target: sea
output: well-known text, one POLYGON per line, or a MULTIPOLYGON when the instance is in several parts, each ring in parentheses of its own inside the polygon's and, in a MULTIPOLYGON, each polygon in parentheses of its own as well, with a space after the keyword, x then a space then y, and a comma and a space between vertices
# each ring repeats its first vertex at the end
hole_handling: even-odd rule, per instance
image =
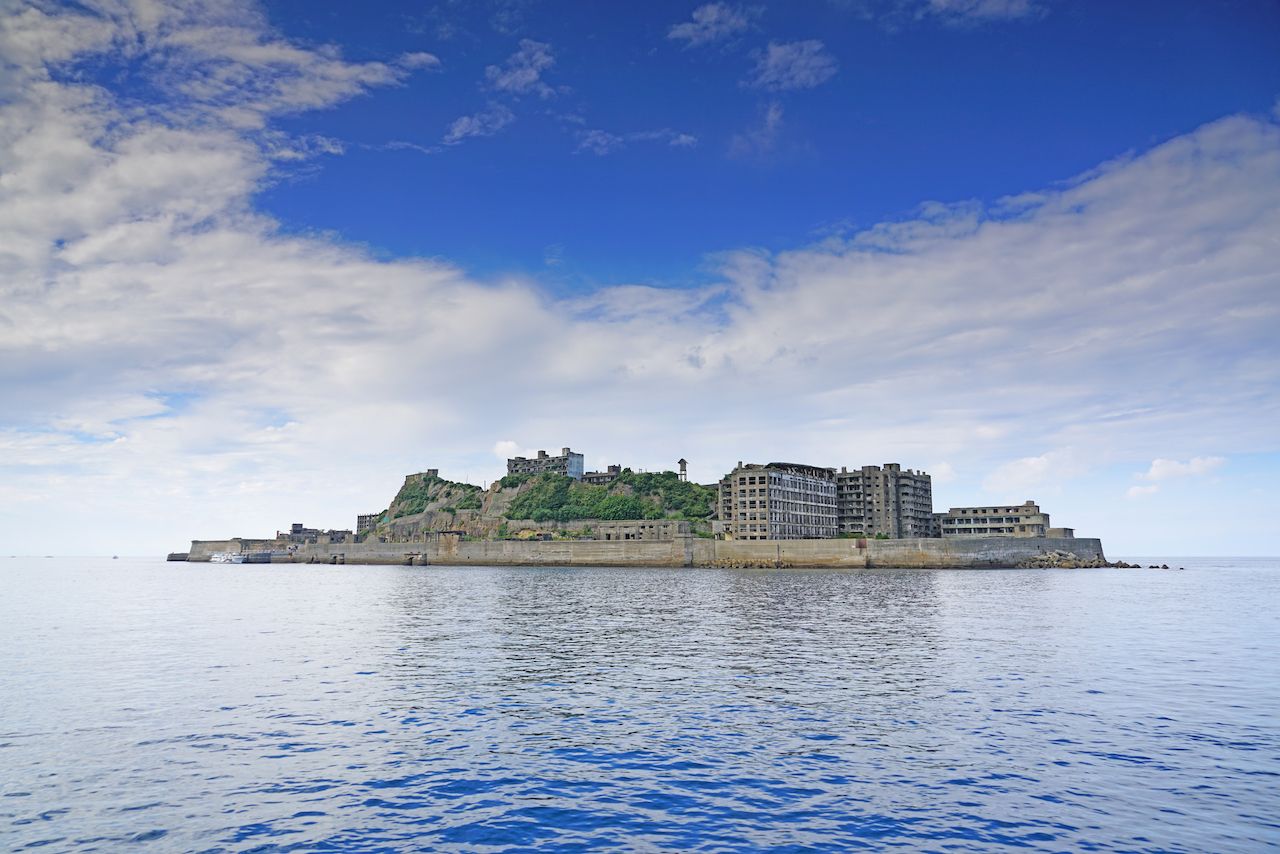
POLYGON ((1280 558, 1121 557, 1169 570, 801 570, 389 567, 167 563, 157 558, 0 558, 0 850, 265 852, 302 851, 967 851, 1251 852, 1280 848, 1280 558))

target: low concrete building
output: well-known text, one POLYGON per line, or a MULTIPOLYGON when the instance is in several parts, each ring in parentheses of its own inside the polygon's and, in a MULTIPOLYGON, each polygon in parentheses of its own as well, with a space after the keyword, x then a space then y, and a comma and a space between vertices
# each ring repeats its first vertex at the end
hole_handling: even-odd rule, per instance
POLYGON ((716 533, 726 539, 762 540, 779 539, 818 539, 835 537, 838 529, 837 514, 836 477, 833 469, 792 463, 774 462, 764 465, 738 463, 737 467, 720 481, 716 533))
POLYGON ((585 483, 595 485, 607 485, 617 479, 621 473, 621 465, 609 465, 605 471, 587 472, 583 474, 581 480, 585 483))
POLYGON ((1027 501, 1019 506, 953 507, 946 513, 936 514, 942 537, 1022 537, 1073 536, 1073 530, 1064 528, 1054 529, 1057 533, 1051 534, 1049 514, 1043 512, 1034 501, 1027 501))
POLYGON ((584 454, 573 452, 566 446, 558 456, 549 456, 546 451, 539 450, 535 458, 515 457, 507 460, 507 474, 538 474, 550 472, 567 476, 580 481, 584 474, 584 454))
POLYGON ((681 536, 691 536, 691 527, 689 521, 661 519, 659 520, 627 520, 590 522, 592 534, 596 540, 612 541, 669 541, 681 536))
POLYGON ((935 536, 936 526, 933 520, 931 478, 925 471, 904 470, 898 463, 885 463, 883 467, 871 465, 852 470, 843 467, 836 476, 839 532, 843 534, 859 533, 871 537, 882 535, 893 539, 935 536))
POLYGON ((333 544, 347 542, 353 531, 340 529, 323 530, 308 528, 301 523, 293 523, 288 532, 277 531, 276 541, 297 544, 333 544))

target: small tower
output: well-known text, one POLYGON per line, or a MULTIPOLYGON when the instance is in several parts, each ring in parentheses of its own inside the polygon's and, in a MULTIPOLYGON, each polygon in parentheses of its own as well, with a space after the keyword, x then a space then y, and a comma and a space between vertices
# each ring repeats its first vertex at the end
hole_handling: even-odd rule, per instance
POLYGON ((682 458, 678 460, 679 470, 679 480, 683 481, 687 481, 687 460, 682 458))

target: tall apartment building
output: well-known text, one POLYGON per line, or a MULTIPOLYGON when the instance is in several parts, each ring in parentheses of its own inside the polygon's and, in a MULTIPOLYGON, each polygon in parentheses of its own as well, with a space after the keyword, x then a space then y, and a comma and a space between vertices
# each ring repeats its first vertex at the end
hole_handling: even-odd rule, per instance
POLYGON ((932 506, 931 477, 923 471, 903 470, 900 464, 886 463, 883 467, 871 465, 850 471, 843 467, 837 475, 838 526, 841 534, 862 533, 868 536, 882 535, 892 538, 909 538, 938 536, 932 506))
POLYGON ((992 536, 1015 537, 1073 536, 1071 529, 1051 529, 1049 515, 1041 511, 1035 502, 1027 501, 1020 506, 972 507, 953 507, 946 513, 937 514, 942 537, 987 537, 992 536))
POLYGON ((538 450, 536 458, 515 457, 507 460, 507 474, 537 474, 549 472, 565 475, 580 481, 584 473, 584 456, 580 453, 574 453, 567 447, 562 449, 561 454, 557 456, 549 456, 546 451, 538 450))
POLYGON ((719 482, 719 530, 726 538, 752 540, 833 538, 837 532, 837 505, 835 473, 833 469, 798 464, 774 462, 765 465, 741 463, 719 482))

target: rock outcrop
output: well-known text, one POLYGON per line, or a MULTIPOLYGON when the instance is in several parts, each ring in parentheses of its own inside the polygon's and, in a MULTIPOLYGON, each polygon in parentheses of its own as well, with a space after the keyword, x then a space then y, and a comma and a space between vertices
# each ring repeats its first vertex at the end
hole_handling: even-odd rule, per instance
POLYGON ((1055 550, 1039 554, 1031 558, 1025 559, 1017 564, 1017 568, 1044 568, 1065 569, 1088 568, 1142 568, 1138 565, 1127 563, 1123 561, 1109 562, 1101 558, 1083 558, 1069 551, 1055 550))

